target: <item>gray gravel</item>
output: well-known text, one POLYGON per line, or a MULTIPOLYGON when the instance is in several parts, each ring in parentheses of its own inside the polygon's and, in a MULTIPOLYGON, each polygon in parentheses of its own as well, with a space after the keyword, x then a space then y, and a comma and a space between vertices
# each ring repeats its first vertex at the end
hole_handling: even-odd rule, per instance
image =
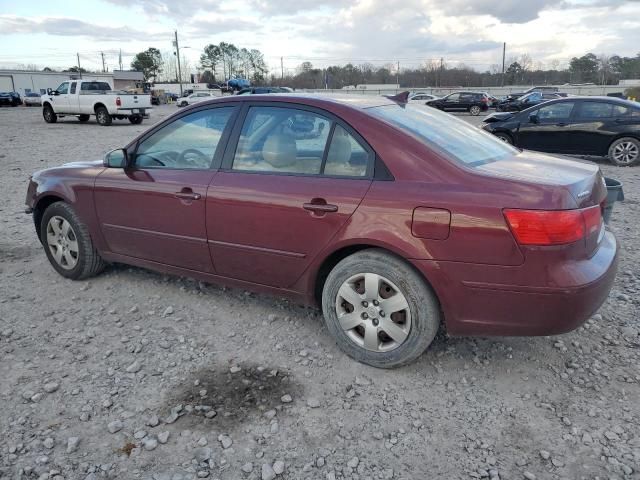
MULTIPOLYGON (((612 225, 622 245, 619 277, 606 304, 584 327, 564 336, 533 338, 437 338, 430 350, 413 365, 396 371, 375 370, 348 359, 334 346, 317 311, 274 298, 117 265, 91 281, 73 282, 59 277, 49 265, 34 233, 31 217, 22 213, 28 176, 38 169, 70 161, 98 158, 147 128, 151 121, 137 127, 117 120, 110 128, 66 119, 54 125, 45 124, 37 108, 0 108, 2 191, 5 198, 0 210, 0 479, 99 479, 190 480, 196 478, 225 479, 505 479, 640 479, 640 345, 638 315, 640 283, 639 214, 640 168, 618 169, 599 159, 603 172, 624 182, 627 201, 616 206, 612 225)), ((153 110, 154 122, 177 109, 165 106, 153 110)))

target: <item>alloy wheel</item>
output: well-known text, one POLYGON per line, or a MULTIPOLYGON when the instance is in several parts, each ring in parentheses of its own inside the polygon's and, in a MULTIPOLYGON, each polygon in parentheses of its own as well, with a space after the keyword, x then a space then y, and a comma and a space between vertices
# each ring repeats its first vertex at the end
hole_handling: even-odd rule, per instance
POLYGON ((408 338, 411 327, 411 314, 408 302, 401 290, 392 282, 384 276, 372 273, 362 273, 350 277, 343 283, 338 291, 335 305, 338 321, 349 339, 359 346, 367 350, 377 352, 386 352, 396 349, 408 338))
POLYGON ((640 153, 638 146, 634 143, 630 141, 626 141, 620 143, 614 147, 613 156, 616 162, 620 164, 630 164, 637 160, 640 153))
POLYGON ((48 223, 46 231, 47 245, 53 258, 60 267, 67 270, 73 269, 77 264, 79 257, 79 248, 76 235, 70 223, 62 217, 58 216, 52 216, 48 223))

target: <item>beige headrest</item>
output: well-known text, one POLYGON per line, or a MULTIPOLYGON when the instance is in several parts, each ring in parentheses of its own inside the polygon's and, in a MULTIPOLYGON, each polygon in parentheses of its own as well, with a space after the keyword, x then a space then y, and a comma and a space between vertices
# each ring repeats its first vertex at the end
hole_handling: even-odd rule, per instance
MULTIPOLYGON (((352 153, 352 148, 350 140, 346 135, 338 134, 339 135, 334 134, 328 154, 327 160, 327 164, 348 164, 352 153)), ((336 128, 336 134, 338 131, 336 128)))
POLYGON ((297 152, 296 140, 291 136, 279 132, 272 134, 265 140, 262 151, 263 159, 271 165, 278 168, 288 167, 296 162, 297 152))

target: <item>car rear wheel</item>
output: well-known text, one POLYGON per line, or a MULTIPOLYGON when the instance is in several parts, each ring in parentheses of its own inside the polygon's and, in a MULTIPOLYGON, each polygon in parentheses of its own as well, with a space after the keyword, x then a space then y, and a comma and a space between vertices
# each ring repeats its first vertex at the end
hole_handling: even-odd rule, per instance
POLYGON ((43 117, 46 123, 56 123, 57 121, 57 116, 54 111, 52 107, 49 105, 45 105, 43 109, 43 117))
POLYGON ((481 110, 480 106, 474 105, 470 107, 469 112, 471 115, 476 116, 480 114, 481 110))
POLYGON ((143 117, 138 115, 136 115, 129 117, 129 119, 130 123, 135 125, 140 124, 142 123, 143 119, 143 117))
POLYGON ((96 275, 104 269, 105 264, 93 244, 87 227, 82 223, 72 207, 64 202, 54 202, 44 212, 40 226, 40 238, 50 263, 59 274, 67 278, 77 280, 87 278, 96 275))
POLYGON ((628 137, 623 137, 613 142, 609 147, 608 156, 609 160, 614 164, 618 166, 629 166, 634 165, 640 162, 640 141, 634 138, 628 137))
POLYGON ((84 114, 78 116, 78 120, 81 122, 86 122, 90 119, 90 115, 84 114))
POLYGON ((513 141, 512 137, 508 134, 503 132, 498 132, 493 134, 502 141, 509 144, 513 145, 513 141))
POLYGON ((112 118, 107 109, 106 108, 101 106, 96 109, 96 115, 97 123, 102 126, 108 126, 112 124, 112 118))
POLYGON ((341 349, 348 355, 360 362, 379 368, 392 368, 410 363, 422 354, 431 343, 439 328, 441 317, 438 301, 428 285, 412 267, 400 259, 380 249, 367 249, 354 254, 340 261, 329 274, 323 288, 322 305, 326 325, 341 349))

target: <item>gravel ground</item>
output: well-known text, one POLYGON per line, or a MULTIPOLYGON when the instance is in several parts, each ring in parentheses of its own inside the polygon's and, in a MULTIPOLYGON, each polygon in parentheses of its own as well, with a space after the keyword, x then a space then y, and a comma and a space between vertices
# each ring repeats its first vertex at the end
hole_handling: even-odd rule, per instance
MULTIPOLYGON (((79 283, 63 279, 50 267, 34 232, 31 217, 23 213, 28 175, 36 170, 74 160, 99 158, 108 150, 122 146, 151 123, 135 126, 119 120, 107 128, 66 119, 54 125, 45 124, 37 108, 0 108, 2 189, 7 199, 0 206, 0 478, 33 479, 324 479, 613 479, 640 478, 640 343, 638 317, 640 274, 638 194, 640 190, 640 168, 616 168, 600 160, 603 172, 624 182, 627 202, 616 205, 612 225, 622 245, 620 271, 614 289, 599 313, 575 332, 557 337, 521 338, 437 338, 430 350, 411 366, 388 372, 357 364, 341 353, 328 335, 319 312, 278 299, 116 265, 97 278, 79 283)), ((154 109, 154 122, 176 110, 172 105, 154 109)))

